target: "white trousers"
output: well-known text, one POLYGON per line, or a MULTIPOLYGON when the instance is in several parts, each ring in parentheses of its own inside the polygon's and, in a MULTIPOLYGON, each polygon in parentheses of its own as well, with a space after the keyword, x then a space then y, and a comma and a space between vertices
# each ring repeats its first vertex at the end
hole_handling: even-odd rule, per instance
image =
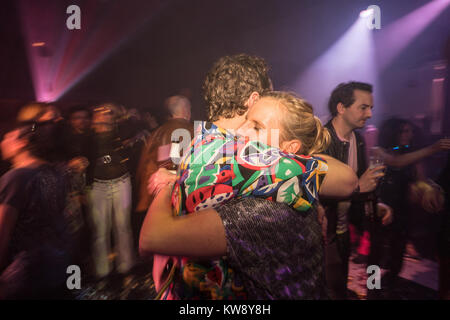
POLYGON ((112 267, 108 257, 111 252, 111 241, 110 237, 112 228, 117 254, 117 271, 120 273, 126 273, 133 267, 134 263, 133 240, 130 222, 131 206, 131 183, 129 174, 119 178, 110 180, 94 180, 92 187, 88 191, 88 201, 90 213, 90 217, 93 228, 93 258, 97 277, 102 277, 107 276, 111 271, 112 267))

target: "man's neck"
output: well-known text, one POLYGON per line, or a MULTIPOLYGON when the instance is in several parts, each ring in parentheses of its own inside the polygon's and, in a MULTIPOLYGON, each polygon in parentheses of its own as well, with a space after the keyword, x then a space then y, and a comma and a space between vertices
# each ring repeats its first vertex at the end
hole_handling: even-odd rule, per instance
POLYGON ((353 132, 354 128, 350 127, 342 118, 336 117, 332 119, 332 124, 336 132, 337 136, 341 139, 348 141, 350 140, 352 132, 353 132))
POLYGON ((233 118, 221 118, 213 123, 218 127, 229 130, 234 131, 236 131, 245 121, 245 116, 237 116, 233 118))

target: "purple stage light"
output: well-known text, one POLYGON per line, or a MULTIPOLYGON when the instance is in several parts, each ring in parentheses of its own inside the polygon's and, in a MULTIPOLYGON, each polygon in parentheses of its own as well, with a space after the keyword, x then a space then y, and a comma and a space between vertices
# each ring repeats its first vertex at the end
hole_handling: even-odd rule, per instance
POLYGON ((374 14, 374 10, 372 9, 368 9, 361 11, 359 16, 361 17, 359 18, 366 18, 372 16, 374 14))
MULTIPOLYGON (((408 14, 393 23, 374 32, 367 25, 367 20, 375 13, 374 9, 369 8, 360 12, 359 17, 346 33, 340 38, 324 53, 318 58, 302 73, 293 86, 302 95, 314 105, 317 113, 322 120, 327 119, 329 115, 327 108, 327 100, 332 90, 337 84, 351 80, 367 82, 374 84, 374 102, 376 106, 383 106, 385 101, 378 82, 379 76, 383 71, 412 41, 448 7, 450 0, 434 0, 408 14)), ((374 122, 387 111, 380 108, 374 108, 374 122)))
POLYGON ((329 116, 329 112, 327 108, 327 104, 329 96, 334 88, 340 83, 354 80, 370 83, 374 85, 375 93, 375 104, 379 103, 381 97, 378 85, 378 75, 375 62, 373 36, 373 32, 367 27, 365 19, 357 19, 347 32, 339 39, 324 53, 309 66, 300 76, 296 81, 293 87, 314 106, 315 111, 324 123, 329 116))
POLYGON ((428 26, 445 10, 447 9, 450 3, 450 0, 434 0, 417 9, 387 26, 381 28, 380 32, 375 35, 376 53, 376 57, 378 65, 381 71, 389 66, 396 57, 428 26))

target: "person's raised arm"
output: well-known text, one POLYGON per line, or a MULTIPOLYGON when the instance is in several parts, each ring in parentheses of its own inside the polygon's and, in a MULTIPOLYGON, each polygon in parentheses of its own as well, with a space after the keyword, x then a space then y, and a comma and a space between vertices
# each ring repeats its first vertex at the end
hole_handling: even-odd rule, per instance
POLYGON ((322 154, 315 155, 316 156, 320 157, 327 161, 328 169, 327 173, 325 177, 319 190, 319 195, 326 197, 339 198, 344 198, 348 197, 357 189, 358 185, 358 178, 353 170, 349 166, 338 160, 328 155, 322 154))
POLYGON ((147 213, 140 233, 139 248, 139 252, 142 257, 153 253, 168 255, 190 256, 192 257, 211 258, 219 257, 226 254, 226 242, 224 226, 220 217, 216 211, 212 209, 208 209, 184 216, 172 216, 171 197, 172 185, 169 184, 162 188, 152 203, 147 213))
POLYGON ((447 139, 440 139, 435 143, 429 146, 423 148, 419 150, 401 155, 391 155, 381 148, 376 148, 376 152, 384 159, 385 164, 394 167, 403 167, 409 165, 441 151, 450 150, 450 139, 446 138, 447 139))

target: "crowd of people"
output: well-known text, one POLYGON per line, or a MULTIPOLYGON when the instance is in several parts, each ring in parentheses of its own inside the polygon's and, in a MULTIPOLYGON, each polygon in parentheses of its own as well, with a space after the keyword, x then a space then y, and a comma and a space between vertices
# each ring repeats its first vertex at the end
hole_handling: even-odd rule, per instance
POLYGON ((145 265, 151 270, 158 299, 347 299, 348 270, 352 252, 357 252, 355 263, 384 266, 388 271, 381 281, 382 290, 369 290, 368 299, 391 299, 401 270, 413 212, 419 208, 439 218, 439 232, 434 236, 440 264, 440 298, 450 299, 449 276, 450 247, 449 164, 435 183, 426 177, 422 159, 450 149, 450 139, 443 138, 428 146, 418 145, 414 125, 405 119, 392 118, 381 124, 378 137, 365 139, 361 130, 372 116, 373 85, 353 81, 337 85, 330 95, 328 106, 331 120, 325 126, 314 113, 313 106, 295 93, 274 91, 267 63, 261 58, 244 54, 221 57, 207 74, 202 88, 208 121, 191 122, 191 105, 189 99, 181 95, 170 97, 164 102, 169 118, 160 127, 151 115, 113 103, 72 107, 65 118, 53 104, 30 103, 19 110, 14 127, 4 135, 1 145, 2 157, 13 165, 0 179, 0 299, 71 298, 66 283, 68 266, 77 265, 94 279, 99 288, 106 287, 112 275, 120 274, 122 286, 128 286, 136 265, 145 265), (389 251, 382 250, 387 242, 389 251))

